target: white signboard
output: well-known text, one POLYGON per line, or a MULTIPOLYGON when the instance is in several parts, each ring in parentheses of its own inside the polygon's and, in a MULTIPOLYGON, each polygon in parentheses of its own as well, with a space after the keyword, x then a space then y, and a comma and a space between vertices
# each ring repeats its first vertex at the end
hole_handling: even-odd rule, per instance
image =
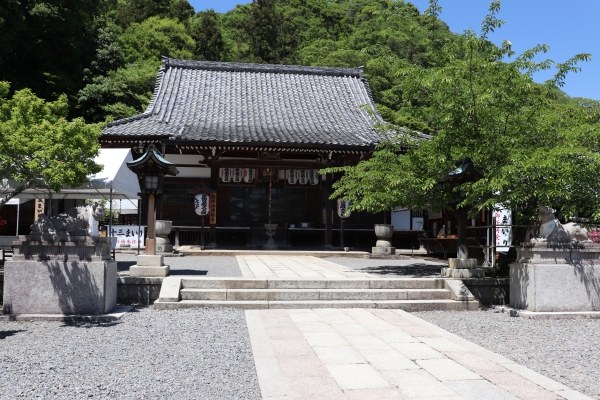
POLYGON ((133 248, 133 247, 137 248, 139 243, 141 248, 145 247, 145 226, 139 227, 135 225, 112 225, 112 231, 110 236, 117 237, 117 249, 124 245, 128 245, 133 248))
MULTIPOLYGON (((512 241, 512 231, 511 226, 506 226, 512 224, 512 211, 502 208, 493 211, 493 213, 495 220, 496 230, 495 234, 496 238, 496 252, 508 252, 512 241)), ((497 205, 497 207, 501 207, 501 205, 497 205)))

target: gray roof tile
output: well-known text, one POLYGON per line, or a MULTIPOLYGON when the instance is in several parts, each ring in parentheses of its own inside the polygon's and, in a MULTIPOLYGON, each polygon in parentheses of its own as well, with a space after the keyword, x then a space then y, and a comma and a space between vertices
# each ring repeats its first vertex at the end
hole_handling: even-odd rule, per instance
POLYGON ((127 137, 170 137, 175 139, 214 142, 266 144, 283 143, 302 145, 372 146, 381 139, 373 127, 374 123, 381 120, 378 114, 370 115, 362 107, 370 107, 376 110, 368 85, 360 69, 330 68, 260 64, 246 64, 177 60, 165 58, 159 72, 154 94, 146 111, 142 114, 110 123, 103 131, 104 135, 127 137))

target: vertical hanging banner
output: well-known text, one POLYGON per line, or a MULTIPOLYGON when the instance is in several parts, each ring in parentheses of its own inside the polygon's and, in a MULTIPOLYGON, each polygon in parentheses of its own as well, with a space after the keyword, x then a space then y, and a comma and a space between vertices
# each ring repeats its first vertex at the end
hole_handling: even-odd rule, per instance
POLYGON ((35 210, 34 221, 37 221, 40 214, 43 214, 45 211, 44 205, 45 203, 44 199, 35 199, 35 210))
POLYGON ((217 223, 216 213, 217 211, 217 193, 211 193, 210 196, 209 205, 210 209, 209 216, 209 224, 214 225, 217 223))
POLYGON ((493 213, 495 221, 496 251, 499 252, 508 252, 510 248, 512 241, 512 226, 508 226, 512 224, 512 210, 503 208, 501 204, 497 204, 493 213))

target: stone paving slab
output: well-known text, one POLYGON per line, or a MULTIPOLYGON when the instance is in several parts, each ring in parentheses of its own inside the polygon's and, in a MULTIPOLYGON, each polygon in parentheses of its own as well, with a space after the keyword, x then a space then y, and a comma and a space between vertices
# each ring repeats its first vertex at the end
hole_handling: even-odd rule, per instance
POLYGON ((447 399, 479 400, 484 399, 590 399, 584 395, 516 363, 401 310, 349 308, 324 308, 319 309, 259 310, 246 311, 251 341, 255 357, 260 360, 256 364, 258 378, 264 399, 447 399))
POLYGON ((236 255, 236 259, 244 278, 270 278, 293 279, 362 279, 369 278, 370 275, 339 264, 338 264, 313 256, 288 255, 250 254, 248 255, 236 255))

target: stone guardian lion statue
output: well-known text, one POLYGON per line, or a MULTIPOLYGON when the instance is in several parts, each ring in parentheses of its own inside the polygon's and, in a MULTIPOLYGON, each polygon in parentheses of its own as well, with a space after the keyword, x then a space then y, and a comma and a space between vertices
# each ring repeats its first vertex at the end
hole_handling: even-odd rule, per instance
POLYGON ((104 206, 96 202, 92 204, 87 206, 81 206, 73 208, 56 216, 48 217, 44 214, 40 214, 37 220, 31 226, 31 234, 39 233, 60 234, 66 233, 75 236, 89 236, 98 237, 98 224, 104 217, 104 206))

